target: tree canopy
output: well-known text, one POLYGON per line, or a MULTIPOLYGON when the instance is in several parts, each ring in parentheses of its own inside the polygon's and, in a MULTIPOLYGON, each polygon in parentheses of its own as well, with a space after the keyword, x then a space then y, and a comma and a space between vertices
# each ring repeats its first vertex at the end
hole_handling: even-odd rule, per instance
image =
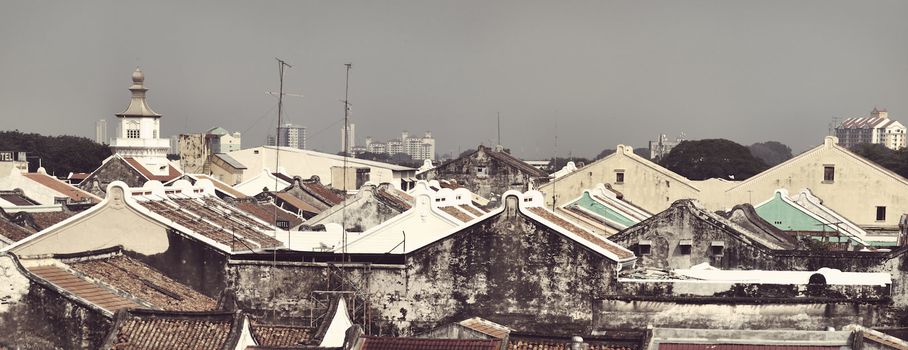
POLYGON ((903 177, 908 177, 908 149, 892 150, 880 144, 865 144, 854 145, 851 150, 855 153, 885 168, 898 174, 903 177))
POLYGON ((99 144, 87 138, 74 136, 46 136, 34 133, 24 133, 16 131, 0 131, 0 150, 26 152, 29 159, 29 171, 36 171, 39 161, 49 174, 61 177, 65 176, 70 172, 91 172, 101 165, 102 161, 112 154, 110 148, 106 145, 99 144))
POLYGON ((762 160, 753 156, 747 147, 725 139, 703 139, 705 140, 683 141, 671 150, 671 152, 660 161, 661 165, 675 172, 692 180, 703 180, 711 178, 720 178, 730 180, 744 180, 768 168, 762 160))
POLYGON ((750 151, 753 156, 760 159, 769 166, 774 166, 792 158, 792 150, 786 145, 776 141, 765 141, 767 142, 755 143, 749 146, 750 151))

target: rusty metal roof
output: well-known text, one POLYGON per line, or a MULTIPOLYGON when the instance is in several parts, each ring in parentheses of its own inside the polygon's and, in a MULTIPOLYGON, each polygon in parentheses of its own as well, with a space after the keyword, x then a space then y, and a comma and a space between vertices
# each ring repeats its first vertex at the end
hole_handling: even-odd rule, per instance
POLYGON ((90 282, 61 267, 48 265, 33 267, 28 269, 31 273, 40 278, 77 297, 108 311, 113 312, 123 308, 128 308, 145 307, 137 303, 117 294, 111 290, 90 282))
POLYGON ((494 339, 445 339, 411 338, 380 337, 365 336, 361 338, 362 345, 361 350, 498 350, 500 346, 500 340, 494 339))
POLYGON ((458 209, 454 206, 447 206, 445 207, 439 207, 439 209, 450 215, 463 222, 468 222, 474 219, 464 212, 458 209))
POLYGON ((285 192, 274 192, 273 194, 278 198, 283 201, 292 206, 302 211, 317 214, 323 211, 290 194, 285 192))

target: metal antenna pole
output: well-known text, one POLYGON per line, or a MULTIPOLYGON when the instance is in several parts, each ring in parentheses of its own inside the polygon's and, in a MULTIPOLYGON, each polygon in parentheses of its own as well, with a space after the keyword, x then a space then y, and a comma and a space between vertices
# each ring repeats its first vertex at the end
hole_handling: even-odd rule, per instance
MULTIPOLYGON (((346 201, 347 189, 347 174, 348 170, 347 159, 349 152, 350 137, 349 132, 349 124, 348 120, 349 116, 349 79, 350 71, 352 67, 352 63, 345 63, 346 70, 344 108, 344 135, 343 140, 344 144, 343 157, 343 183, 342 187, 345 199, 346 201)), ((347 247, 347 238, 345 209, 346 205, 342 206, 342 253, 344 257, 346 257, 347 247)))
POLYGON ((500 119, 500 112, 498 112, 497 115, 497 129, 498 133, 497 134, 498 138, 497 142, 500 147, 501 145, 501 138, 500 119))
MULTIPOLYGON (((278 106, 278 112, 277 125, 275 139, 276 154, 275 159, 275 167, 274 172, 279 173, 280 142, 282 119, 282 113, 283 85, 285 67, 292 68, 292 66, 279 58, 275 58, 279 65, 279 83, 278 106)), ((277 226, 277 200, 272 199, 274 207, 273 210, 273 218, 272 222, 275 227, 277 226)), ((275 179, 275 184, 272 190, 274 192, 278 191, 278 177, 274 175, 275 179)), ((287 247, 290 248, 290 234, 288 229, 288 238, 287 247)))

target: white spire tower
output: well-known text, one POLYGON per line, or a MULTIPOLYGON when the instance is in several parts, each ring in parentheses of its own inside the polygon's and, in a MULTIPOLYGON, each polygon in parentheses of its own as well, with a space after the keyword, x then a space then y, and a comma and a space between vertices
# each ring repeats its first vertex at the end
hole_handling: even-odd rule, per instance
POLYGON ((147 90, 144 85, 144 73, 137 67, 132 76, 133 85, 129 88, 132 94, 130 103, 126 110, 116 115, 118 119, 116 136, 111 141, 111 146, 115 153, 125 157, 160 158, 166 159, 166 155, 169 148, 169 140, 160 137, 160 121, 161 115, 156 113, 148 106, 145 95, 147 90))

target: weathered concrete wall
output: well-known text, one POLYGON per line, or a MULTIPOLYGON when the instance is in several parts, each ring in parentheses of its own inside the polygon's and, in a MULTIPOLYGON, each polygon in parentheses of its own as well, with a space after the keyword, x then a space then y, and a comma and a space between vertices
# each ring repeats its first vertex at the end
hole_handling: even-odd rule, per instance
POLYGON ((180 156, 180 165, 183 172, 191 174, 208 174, 207 163, 212 151, 209 146, 208 134, 180 134, 178 142, 178 152, 180 156))
POLYGON ((499 197, 508 190, 527 191, 532 180, 532 176, 509 164, 500 161, 489 155, 484 147, 480 150, 464 157, 442 165, 425 173, 419 177, 426 180, 455 180, 459 186, 463 187, 480 196, 491 199, 499 197), (486 170, 480 173, 480 167, 486 170))
POLYGON ((236 292, 239 307, 266 318, 304 319, 313 305, 307 298, 315 291, 357 285, 371 306, 374 321, 392 326, 390 333, 416 334, 446 323, 478 316, 524 331, 551 334, 578 334, 588 332, 592 321, 592 300, 608 294, 614 277, 615 263, 521 215, 502 213, 406 256, 406 265, 395 267, 348 267, 343 275, 347 283, 338 284, 337 269, 326 264, 306 263, 233 262, 228 265, 230 285, 236 292))
POLYGON ((844 301, 857 300, 888 303, 891 296, 891 286, 842 285, 770 284, 736 283, 707 282, 701 281, 664 281, 657 282, 651 281, 643 282, 618 279, 616 295, 625 296, 667 298, 678 297, 717 297, 761 299, 765 300, 769 298, 823 298, 836 299, 844 301))
POLYGON ((143 262, 153 267, 170 278, 189 286, 195 290, 213 298, 217 299, 227 286, 226 267, 228 258, 227 254, 214 249, 208 245, 188 238, 172 230, 167 230, 168 247, 164 252, 148 255, 126 249, 126 254, 143 262))
POLYGON ((360 189, 356 196, 347 200, 348 201, 328 209, 306 221, 303 225, 309 227, 331 223, 339 224, 346 223, 348 230, 363 232, 384 222, 400 214, 400 210, 385 204, 375 197, 374 191, 381 191, 373 186, 366 186, 360 189))
POLYGON ((113 321, 98 310, 89 308, 65 297, 48 286, 28 279, 22 271, 17 268, 11 257, 4 255, 0 257, 0 272, 3 278, 0 282, 0 343, 12 344, 22 349, 94 349, 99 347, 110 328, 113 321))
POLYGON ((103 164, 93 173, 79 184, 78 187, 83 190, 94 194, 102 198, 106 196, 104 192, 109 184, 114 181, 122 181, 131 187, 142 187, 147 180, 142 175, 123 160, 114 156, 107 162, 103 164), (93 183, 98 182, 96 187, 93 183))
POLYGON ((840 328, 852 323, 867 326, 889 326, 896 322, 895 312, 884 305, 852 302, 804 303, 754 303, 748 304, 720 300, 694 302, 614 300, 602 300, 595 304, 594 330, 604 331, 609 329, 638 328, 648 325, 659 327, 716 329, 782 329, 821 330, 830 326, 840 328))

